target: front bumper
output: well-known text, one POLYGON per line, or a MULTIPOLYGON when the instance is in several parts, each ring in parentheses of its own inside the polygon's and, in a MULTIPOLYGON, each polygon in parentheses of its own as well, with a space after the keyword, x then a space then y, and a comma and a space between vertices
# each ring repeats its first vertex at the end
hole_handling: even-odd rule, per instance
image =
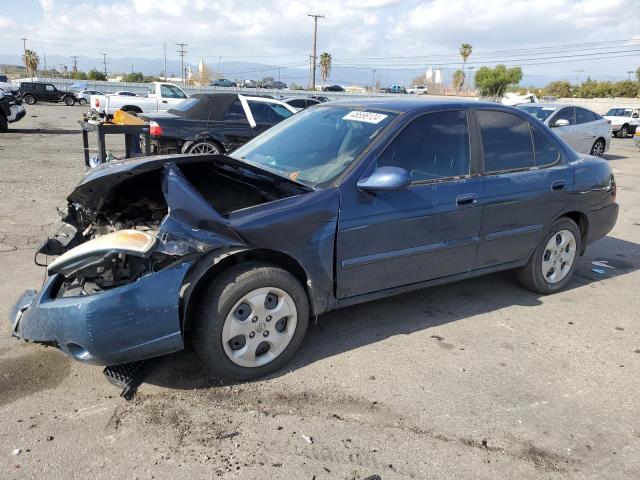
POLYGON ((7 119, 9 123, 13 123, 18 121, 22 119, 26 114, 26 110, 24 106, 22 105, 12 105, 10 108, 11 114, 7 119))
POLYGON ((180 314, 180 292, 185 276, 191 265, 190 261, 144 276, 129 284, 91 295, 71 297, 54 298, 63 280, 59 274, 49 277, 40 292, 30 290, 24 293, 13 308, 10 319, 14 335, 29 341, 57 346, 65 353, 82 362, 100 365, 113 365, 146 359, 177 351, 183 348, 180 314))

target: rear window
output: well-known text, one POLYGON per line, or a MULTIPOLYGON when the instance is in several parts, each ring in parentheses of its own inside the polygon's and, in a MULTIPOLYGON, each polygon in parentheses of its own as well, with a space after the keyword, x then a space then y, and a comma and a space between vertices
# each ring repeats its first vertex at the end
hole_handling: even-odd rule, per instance
POLYGON ((480 128, 484 154, 484 172, 496 172, 534 167, 534 152, 529 123, 517 116, 506 112, 479 110, 477 116, 480 128))

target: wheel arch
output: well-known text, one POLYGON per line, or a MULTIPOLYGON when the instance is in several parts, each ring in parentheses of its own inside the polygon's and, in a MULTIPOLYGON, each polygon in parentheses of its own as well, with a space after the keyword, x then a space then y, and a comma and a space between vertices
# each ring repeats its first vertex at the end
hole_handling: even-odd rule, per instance
POLYGON ((194 145, 201 142, 207 142, 212 143, 219 147, 222 153, 227 153, 228 149, 225 147, 223 142, 219 139, 215 137, 209 135, 203 134, 199 136, 194 140, 189 140, 184 143, 182 149, 182 153, 187 153, 188 150, 194 145))
POLYGON ((310 314, 314 316, 314 303, 308 274, 299 262, 288 254, 279 251, 267 249, 253 249, 239 248, 221 252, 216 250, 204 256, 193 265, 184 280, 181 295, 181 324, 184 338, 186 343, 190 331, 191 321, 197 305, 200 293, 210 282, 230 267, 249 261, 260 261, 273 264, 287 271, 295 276, 303 287, 307 295, 310 314))
POLYGON ((585 213, 578 211, 569 211, 558 217, 554 221, 560 218, 564 217, 568 218, 574 222, 578 227, 580 231, 581 235, 581 248, 580 255, 583 255, 586 249, 588 239, 589 225, 589 221, 588 217, 585 213))
POLYGON ((122 107, 119 109, 126 112, 128 112, 143 113, 142 109, 139 107, 135 105, 126 105, 122 107))

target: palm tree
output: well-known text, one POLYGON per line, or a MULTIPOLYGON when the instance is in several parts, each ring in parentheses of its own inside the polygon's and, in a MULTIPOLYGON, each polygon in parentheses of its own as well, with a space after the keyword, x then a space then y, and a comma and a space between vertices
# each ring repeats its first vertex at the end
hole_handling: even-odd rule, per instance
POLYGON ((456 70, 453 75, 452 80, 453 85, 456 90, 456 93, 459 93, 464 83, 465 78, 465 74, 463 70, 456 70))
POLYGON ((332 61, 332 55, 326 52, 324 52, 320 55, 319 60, 321 78, 324 85, 325 84, 330 73, 332 61))
MULTIPOLYGON (((459 52, 462 57, 463 61, 463 73, 465 70, 466 62, 469 57, 472 53, 473 49, 472 45, 471 45, 467 43, 463 43, 460 48, 459 52)), ((464 76, 463 78, 463 85, 464 83, 464 76)), ((460 88, 462 88, 462 84, 461 83, 460 88)))
POLYGON ((23 56, 23 61, 25 65, 28 77, 33 76, 34 72, 36 72, 39 64, 39 57, 35 51, 29 49, 25 49, 23 56))

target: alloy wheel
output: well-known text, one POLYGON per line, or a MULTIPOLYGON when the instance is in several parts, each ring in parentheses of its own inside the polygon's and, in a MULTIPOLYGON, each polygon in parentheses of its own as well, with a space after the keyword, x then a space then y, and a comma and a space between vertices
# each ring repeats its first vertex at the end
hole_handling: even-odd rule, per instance
POLYGON ((290 343, 296 331, 297 323, 297 311, 295 303, 290 295, 281 289, 268 287, 256 289, 248 293, 235 303, 226 317, 222 332, 222 341, 224 352, 233 363, 243 367, 258 367, 268 364, 280 355, 290 343))
POLYGON ((219 154, 220 152, 218 148, 214 144, 206 142, 197 143, 190 148, 189 153, 200 154, 219 154))
POLYGON ((571 270, 576 256, 576 240, 573 233, 568 230, 561 230, 550 238, 545 248, 542 258, 542 274, 546 282, 551 284, 555 284, 563 280, 571 270))
POLYGON ((601 140, 597 140, 594 144, 591 151, 591 155, 601 157, 603 156, 605 148, 605 143, 601 140))

